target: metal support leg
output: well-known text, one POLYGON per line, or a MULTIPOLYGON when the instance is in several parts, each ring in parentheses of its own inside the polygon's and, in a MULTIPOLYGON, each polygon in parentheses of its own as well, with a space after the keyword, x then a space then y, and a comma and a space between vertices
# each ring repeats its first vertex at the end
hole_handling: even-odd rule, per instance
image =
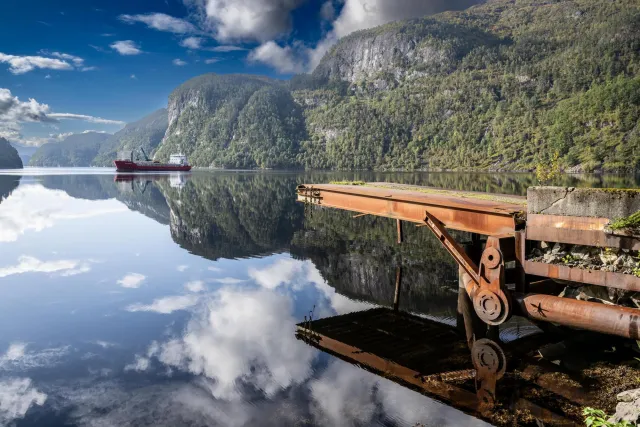
POLYGON ((400 296, 401 289, 402 273, 402 267, 398 266, 396 270, 396 275, 395 292, 394 297, 393 308, 394 312, 399 310, 400 296))

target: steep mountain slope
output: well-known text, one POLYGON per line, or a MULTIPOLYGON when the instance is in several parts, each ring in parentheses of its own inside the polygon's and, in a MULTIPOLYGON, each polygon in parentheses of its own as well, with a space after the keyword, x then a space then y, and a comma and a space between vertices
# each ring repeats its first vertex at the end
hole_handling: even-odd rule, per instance
POLYGON ((311 77, 293 79, 294 97, 305 109, 306 123, 310 138, 302 144, 301 162, 309 168, 439 169, 529 169, 558 152, 565 167, 590 170, 628 171, 640 167, 640 3, 630 0, 601 1, 583 0, 533 1, 492 0, 461 12, 449 12, 422 19, 395 23, 355 33, 341 40, 325 57, 311 77), (337 82, 349 85, 346 91, 337 82))
POLYGON ((95 132, 85 132, 87 133, 74 134, 69 136, 64 140, 60 142, 50 143, 42 145, 32 156, 30 162, 30 166, 53 167, 77 167, 90 166, 98 152, 102 143, 112 135, 108 134, 95 132))
POLYGON ((0 138, 0 169, 18 169, 23 168, 23 164, 17 151, 9 142, 9 141, 1 137, 0 138))
POLYGON ((294 101, 289 91, 280 83, 264 77, 243 75, 226 75, 206 74, 190 80, 173 91, 169 98, 168 109, 169 124, 165 137, 156 154, 156 159, 167 160, 171 153, 183 152, 188 155, 191 162, 198 166, 233 168, 284 168, 297 166, 295 157, 298 152, 298 142, 304 138, 305 131, 302 110, 294 101))
POLYGON ((155 151, 164 136, 168 126, 168 115, 167 110, 163 108, 154 112, 147 116, 135 122, 127 124, 123 129, 117 132, 102 144, 98 153, 92 163, 96 166, 112 166, 118 151, 125 151, 136 150, 140 148, 144 149, 149 156, 155 151))
POLYGON ((19 143, 13 142, 15 141, 10 141, 10 143, 17 151, 23 164, 26 165, 28 164, 32 155, 37 151, 38 147, 32 146, 23 145, 19 143))

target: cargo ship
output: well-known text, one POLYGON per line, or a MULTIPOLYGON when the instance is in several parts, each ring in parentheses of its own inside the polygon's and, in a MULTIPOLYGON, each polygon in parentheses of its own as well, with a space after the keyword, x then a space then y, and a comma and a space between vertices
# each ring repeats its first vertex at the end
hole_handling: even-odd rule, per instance
POLYGON ((185 172, 190 171, 192 167, 188 163, 186 156, 182 154, 171 154, 168 164, 150 160, 142 148, 139 150, 143 153, 144 160, 135 160, 132 151, 118 153, 118 156, 114 163, 117 172, 161 172, 165 171, 170 172, 185 172))

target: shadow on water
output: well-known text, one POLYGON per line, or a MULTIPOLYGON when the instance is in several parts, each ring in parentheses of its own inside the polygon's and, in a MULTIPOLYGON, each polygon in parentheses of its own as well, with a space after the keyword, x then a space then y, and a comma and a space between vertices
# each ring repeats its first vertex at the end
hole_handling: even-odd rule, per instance
MULTIPOLYGON (((299 324, 298 337, 307 344, 497 425, 558 426, 581 424, 583 406, 596 406, 610 412, 615 408, 615 393, 635 387, 640 371, 625 341, 584 333, 558 337, 542 332, 524 320, 514 318, 498 331, 479 328, 458 288, 457 264, 426 229, 406 226, 403 245, 396 244, 396 232, 393 220, 367 216, 354 219, 350 213, 317 208, 309 210, 294 200, 297 184, 347 180, 386 181, 465 190, 524 195, 535 178, 525 174, 478 174, 278 173, 239 173, 223 172, 173 176, 74 176, 45 176, 40 180, 45 187, 63 190, 73 197, 93 200, 114 198, 155 221, 169 226, 172 239, 183 248, 207 259, 255 257, 284 252, 299 260, 311 260, 325 281, 341 295, 387 307, 394 302, 396 271, 402 270, 399 311, 381 308, 299 324)), ((639 177, 593 176, 564 176, 556 185, 596 187, 640 187, 639 177)), ((0 182, 2 194, 10 193, 17 184, 0 182)), ((463 233, 457 233, 458 242, 469 238, 463 233)))

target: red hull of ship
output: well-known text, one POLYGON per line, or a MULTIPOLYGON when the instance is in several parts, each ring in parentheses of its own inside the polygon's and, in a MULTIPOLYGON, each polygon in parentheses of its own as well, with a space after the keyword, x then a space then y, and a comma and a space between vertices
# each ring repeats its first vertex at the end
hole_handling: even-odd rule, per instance
POLYGON ((140 171, 138 172, 157 171, 190 171, 192 167, 190 165, 186 165, 156 164, 140 164, 135 162, 129 161, 125 161, 115 160, 114 163, 118 172, 123 171, 129 172, 133 172, 140 171))

